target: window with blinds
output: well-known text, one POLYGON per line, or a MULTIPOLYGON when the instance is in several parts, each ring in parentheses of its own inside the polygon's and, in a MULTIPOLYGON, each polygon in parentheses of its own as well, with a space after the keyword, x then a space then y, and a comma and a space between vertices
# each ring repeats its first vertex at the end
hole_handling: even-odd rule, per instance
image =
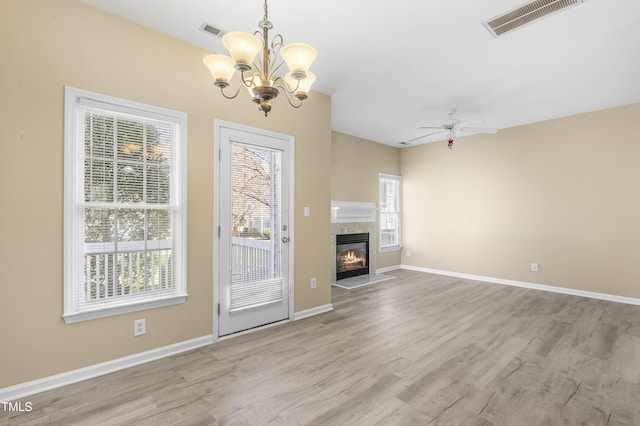
POLYGON ((186 114, 67 87, 65 103, 65 322, 72 322, 182 302, 186 299, 185 263, 186 235, 186 176, 185 172, 186 150, 186 114))
POLYGON ((379 204, 379 243, 381 251, 401 250, 401 177, 393 175, 381 174, 379 176, 379 204))

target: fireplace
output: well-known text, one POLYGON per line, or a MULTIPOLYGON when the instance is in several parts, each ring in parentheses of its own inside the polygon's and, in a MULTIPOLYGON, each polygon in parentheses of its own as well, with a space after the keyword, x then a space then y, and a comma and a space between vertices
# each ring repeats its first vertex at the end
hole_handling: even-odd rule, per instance
POLYGON ((353 234, 344 234, 336 235, 336 280, 339 280, 356 276, 369 274, 369 233, 357 233, 353 234))

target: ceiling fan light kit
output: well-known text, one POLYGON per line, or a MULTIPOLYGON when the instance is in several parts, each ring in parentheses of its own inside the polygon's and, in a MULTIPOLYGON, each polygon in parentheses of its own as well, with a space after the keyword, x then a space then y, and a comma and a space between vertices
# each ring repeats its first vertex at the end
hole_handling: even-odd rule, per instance
POLYGON ((274 27, 268 19, 268 11, 267 0, 264 1, 264 18, 259 23, 259 30, 252 34, 241 32, 228 32, 221 39, 230 56, 214 54, 206 56, 203 61, 213 77, 215 86, 220 88, 222 95, 228 99, 235 99, 243 86, 249 91, 253 101, 259 105, 259 109, 267 116, 271 109, 271 101, 277 97, 282 89, 285 92, 290 105, 295 108, 299 108, 307 97, 316 76, 308 69, 317 56, 317 51, 312 47, 303 43, 292 43, 285 46, 282 35, 276 34, 270 41, 268 32, 274 27), (234 94, 228 94, 224 91, 229 85, 236 71, 240 71, 241 83, 234 94), (285 62, 290 72, 283 76, 277 74, 285 62))

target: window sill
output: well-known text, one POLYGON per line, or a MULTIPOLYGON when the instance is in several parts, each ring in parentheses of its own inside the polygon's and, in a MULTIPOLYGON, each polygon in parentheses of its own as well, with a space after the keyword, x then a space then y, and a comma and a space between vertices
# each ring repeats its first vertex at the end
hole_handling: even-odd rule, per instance
POLYGON ((380 248, 379 251, 382 252, 400 251, 403 248, 400 246, 390 246, 392 247, 388 247, 380 248))
POLYGON ((155 300, 124 305, 106 308, 97 310, 66 314, 62 316, 66 324, 70 324, 85 321, 134 312, 185 303, 188 295, 184 294, 185 295, 173 296, 159 300, 155 300))

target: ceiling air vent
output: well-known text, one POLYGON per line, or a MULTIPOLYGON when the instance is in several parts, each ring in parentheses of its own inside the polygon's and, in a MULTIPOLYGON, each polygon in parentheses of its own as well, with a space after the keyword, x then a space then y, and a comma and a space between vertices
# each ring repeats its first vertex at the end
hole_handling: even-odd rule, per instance
POLYGON ((534 0, 526 3, 509 10, 499 15, 481 22, 494 37, 498 37, 533 22, 555 13, 583 2, 585 0, 534 0))
POLYGON ((221 37, 224 35, 224 31, 221 29, 206 23, 204 21, 200 28, 201 31, 204 31, 209 33, 212 34, 217 37, 221 37))

